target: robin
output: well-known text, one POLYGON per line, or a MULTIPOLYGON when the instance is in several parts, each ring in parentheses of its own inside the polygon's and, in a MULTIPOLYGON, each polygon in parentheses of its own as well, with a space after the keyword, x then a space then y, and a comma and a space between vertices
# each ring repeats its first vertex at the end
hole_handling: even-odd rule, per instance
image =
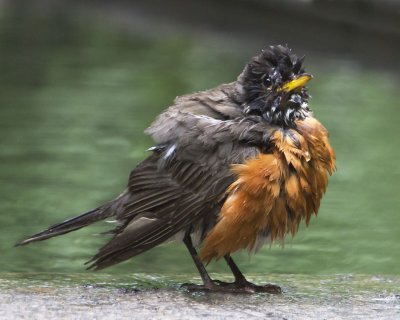
POLYGON ((134 168, 130 175, 127 188, 116 198, 88 212, 55 225, 22 241, 18 245, 44 240, 76 230, 101 220, 113 217, 119 222, 112 232, 112 239, 90 260, 88 269, 100 270, 131 258, 172 239, 181 239, 186 246, 202 278, 203 285, 188 284, 187 289, 224 292, 263 292, 278 293, 282 290, 274 284, 256 285, 247 281, 230 255, 243 248, 255 253, 264 243, 283 242, 288 234, 294 235, 303 219, 307 225, 312 215, 317 213, 321 199, 327 187, 328 177, 335 169, 335 155, 328 139, 328 132, 314 116, 308 104, 309 97, 306 85, 313 77, 303 69, 303 58, 299 58, 286 46, 277 45, 268 47, 250 60, 236 81, 205 91, 178 97, 172 106, 158 116, 146 131, 155 141, 155 146, 148 150, 152 153, 134 168), (204 265, 212 260, 224 258, 236 279, 231 284, 211 279, 204 265))

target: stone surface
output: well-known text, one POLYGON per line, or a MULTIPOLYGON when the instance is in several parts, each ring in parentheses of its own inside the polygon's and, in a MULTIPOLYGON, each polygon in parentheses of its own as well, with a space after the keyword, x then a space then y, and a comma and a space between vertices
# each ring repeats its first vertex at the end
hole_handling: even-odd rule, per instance
MULTIPOLYGON (((254 276, 249 278, 258 283, 273 281, 282 285, 284 293, 280 295, 257 294, 249 295, 190 293, 180 288, 180 283, 190 280, 198 283, 199 279, 188 276, 153 276, 149 275, 121 276, 102 274, 1 274, 0 278, 0 319, 158 319, 313 319, 400 319, 400 277, 356 276, 349 275, 329 276, 310 276, 292 275, 254 276)), ((218 275, 218 278, 227 280, 224 276, 218 275)))

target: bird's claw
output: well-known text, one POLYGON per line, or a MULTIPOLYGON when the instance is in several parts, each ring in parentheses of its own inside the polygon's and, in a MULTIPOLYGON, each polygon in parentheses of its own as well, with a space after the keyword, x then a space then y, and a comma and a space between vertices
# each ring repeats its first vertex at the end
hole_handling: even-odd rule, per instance
POLYGON ((191 283, 183 284, 181 287, 191 292, 210 292, 233 293, 247 293, 245 294, 259 293, 280 294, 282 291, 280 287, 276 285, 272 284, 260 285, 256 285, 246 280, 241 281, 237 281, 230 283, 217 280, 213 280, 210 282, 202 285, 190 284, 191 283))

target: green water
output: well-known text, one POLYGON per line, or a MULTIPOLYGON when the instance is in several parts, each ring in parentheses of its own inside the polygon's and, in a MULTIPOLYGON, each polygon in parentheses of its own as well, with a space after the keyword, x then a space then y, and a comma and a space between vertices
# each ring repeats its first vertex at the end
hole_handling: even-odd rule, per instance
MULTIPOLYGON (((220 83, 233 81, 250 56, 224 48, 212 47, 178 36, 162 40, 129 35, 94 21, 71 20, 61 16, 50 18, 29 18, 25 15, 1 15, 0 22, 1 59, 0 64, 0 272, 84 272, 84 264, 106 240, 104 236, 93 235, 111 227, 105 223, 44 242, 20 248, 12 248, 17 241, 50 225, 92 208, 116 196, 124 188, 130 169, 148 154, 144 151, 153 143, 142 132, 160 111, 167 107, 175 96, 212 87, 220 83)), ((331 274, 343 273, 378 274, 398 274, 400 261, 399 186, 399 124, 398 79, 391 75, 375 71, 366 71, 347 61, 326 61, 321 57, 317 62, 307 61, 308 71, 316 76, 309 88, 313 98, 311 105, 316 115, 328 128, 338 158, 337 171, 332 177, 318 217, 312 220, 309 228, 303 227, 293 240, 289 239, 283 250, 279 247, 266 248, 250 259, 246 252, 236 254, 237 262, 245 272, 258 273, 331 274)), ((143 273, 180 274, 195 272, 189 255, 181 244, 169 244, 154 249, 132 260, 104 271, 110 273, 133 272, 143 273)), ((226 272, 224 263, 211 263, 209 269, 214 272, 226 272)))

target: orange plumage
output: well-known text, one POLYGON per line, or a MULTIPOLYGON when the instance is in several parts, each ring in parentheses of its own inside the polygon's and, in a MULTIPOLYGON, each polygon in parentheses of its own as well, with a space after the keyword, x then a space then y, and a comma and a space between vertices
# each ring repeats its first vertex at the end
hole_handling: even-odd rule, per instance
POLYGON ((219 258, 238 250, 246 248, 252 251, 259 236, 268 236, 272 242, 277 239, 283 240, 288 232, 293 235, 297 232, 299 223, 304 219, 308 225, 312 213, 317 214, 321 198, 326 189, 329 175, 335 170, 335 155, 329 143, 327 130, 314 118, 298 121, 296 129, 291 129, 284 131, 277 128, 272 136, 273 149, 267 154, 260 153, 257 157, 250 159, 245 164, 235 165, 231 168, 237 176, 237 180, 231 185, 227 192, 228 196, 222 208, 218 222, 205 239, 200 255, 201 259, 208 262, 214 258, 219 258))

